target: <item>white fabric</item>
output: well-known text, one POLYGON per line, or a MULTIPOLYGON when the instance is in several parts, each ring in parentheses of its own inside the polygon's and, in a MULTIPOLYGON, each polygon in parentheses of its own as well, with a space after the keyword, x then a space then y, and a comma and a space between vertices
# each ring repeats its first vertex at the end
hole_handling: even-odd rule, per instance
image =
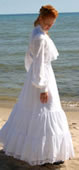
MULTIPOLYGON (((18 102, 15 104, 13 109, 8 119, 4 125, 0 130, 0 145, 2 145, 4 150, 7 155, 11 155, 27 162, 31 165, 40 165, 46 163, 51 163, 62 160, 63 161, 74 157, 74 153, 71 135, 69 129, 67 119, 63 109, 62 109, 56 82, 54 73, 51 64, 51 59, 55 60, 55 55, 51 56, 49 52, 48 51, 48 55, 45 55, 45 47, 44 44, 47 43, 47 38, 46 34, 41 31, 42 36, 39 36, 40 28, 41 27, 36 27, 33 31, 39 30, 37 34, 39 38, 35 38, 37 42, 37 39, 42 39, 40 40, 41 42, 43 47, 41 47, 41 43, 40 46, 39 55, 33 56, 33 53, 31 54, 32 58, 31 62, 29 62, 28 67, 29 68, 25 78, 24 85, 18 98, 18 102), (48 96, 49 94, 48 102, 44 104, 40 102, 40 89, 42 90, 43 89, 38 87, 47 87, 48 89, 48 96), (39 81, 39 75, 41 75, 41 81, 39 81), (46 74, 46 81, 45 79, 44 74, 46 74), (43 49, 44 51, 43 53, 40 49, 43 49), (48 58, 50 57, 50 63, 48 59, 48 58), (38 77, 34 77, 34 75, 37 76, 38 74, 38 77), (40 55, 40 50, 41 52, 42 55, 40 55), (42 78, 42 74, 43 72, 43 76, 42 78), (40 65, 38 63, 39 61, 40 65), (34 84, 31 83, 34 82, 34 84)), ((47 48, 50 52, 50 42, 47 48)), ((36 55, 38 53, 35 51, 35 47, 32 46, 33 48, 36 55)), ((34 36, 34 31, 33 34, 34 36)))
POLYGON ((48 83, 49 79, 48 68, 49 67, 48 64, 52 61, 57 59, 57 57, 59 54, 56 48, 54 43, 44 31, 43 32, 40 26, 38 26, 33 30, 29 45, 28 50, 25 57, 25 67, 27 71, 28 71, 33 61, 33 66, 32 81, 33 85, 35 85, 38 89, 39 87, 41 92, 45 92, 48 91, 48 83))

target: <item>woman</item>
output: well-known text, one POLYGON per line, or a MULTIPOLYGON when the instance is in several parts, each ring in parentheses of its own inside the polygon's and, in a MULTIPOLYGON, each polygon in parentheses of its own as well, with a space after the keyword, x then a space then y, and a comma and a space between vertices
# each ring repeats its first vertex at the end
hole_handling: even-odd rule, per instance
POLYGON ((56 60, 59 54, 56 48, 54 43, 48 35, 48 31, 52 26, 57 18, 58 14, 57 10, 50 5, 46 5, 41 7, 40 12, 38 17, 34 23, 34 28, 31 36, 29 45, 27 53, 25 59, 25 67, 27 71, 25 82, 17 102, 14 107, 7 121, 4 125, 0 131, 0 142, 3 146, 3 149, 7 155, 11 155, 27 162, 31 165, 41 165, 47 163, 54 163, 63 162, 66 160, 74 157, 74 153, 71 136, 68 125, 67 119, 65 114, 61 106, 59 95, 55 78, 53 70, 50 62, 56 60))

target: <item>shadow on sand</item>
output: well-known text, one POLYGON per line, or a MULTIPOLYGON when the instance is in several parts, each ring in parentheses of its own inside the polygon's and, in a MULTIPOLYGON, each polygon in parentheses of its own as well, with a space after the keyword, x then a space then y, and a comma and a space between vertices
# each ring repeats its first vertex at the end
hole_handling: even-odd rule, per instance
POLYGON ((30 166, 29 164, 23 161, 16 159, 11 156, 8 156, 4 154, 6 153, 2 150, 0 150, 0 170, 59 170, 64 168, 65 167, 64 163, 63 165, 53 165, 48 163, 43 165, 30 166))

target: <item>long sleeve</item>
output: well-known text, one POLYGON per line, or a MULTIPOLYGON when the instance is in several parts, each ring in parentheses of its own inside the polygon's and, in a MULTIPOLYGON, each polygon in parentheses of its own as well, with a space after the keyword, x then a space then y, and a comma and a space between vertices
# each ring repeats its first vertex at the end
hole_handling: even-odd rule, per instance
POLYGON ((31 82, 32 80, 32 85, 36 86, 35 87, 40 89, 40 92, 47 92, 48 90, 49 78, 50 74, 49 76, 49 70, 50 66, 49 65, 51 62, 52 61, 57 59, 57 57, 59 54, 56 48, 54 43, 49 37, 46 33, 44 33, 40 26, 36 26, 38 27, 35 27, 32 33, 29 45, 29 47, 26 54, 25 59, 25 67, 28 72, 30 68, 31 65, 32 67, 32 77, 31 82))
POLYGON ((25 68, 27 72, 28 72, 33 61, 32 55, 31 55, 30 51, 30 47, 28 47, 28 49, 26 53, 24 62, 25 64, 25 68))
POLYGON ((33 45, 33 53, 35 57, 34 56, 33 65, 32 80, 32 84, 38 88, 40 88, 41 92, 45 92, 48 91, 48 77, 46 73, 47 69, 46 71, 45 60, 45 54, 44 56, 45 48, 45 38, 44 40, 43 36, 37 36, 39 37, 35 39, 33 45))

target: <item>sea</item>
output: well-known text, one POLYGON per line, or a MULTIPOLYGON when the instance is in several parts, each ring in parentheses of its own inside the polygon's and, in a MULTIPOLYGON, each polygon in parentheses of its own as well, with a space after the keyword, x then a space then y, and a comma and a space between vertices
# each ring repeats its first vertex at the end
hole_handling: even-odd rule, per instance
MULTIPOLYGON (((31 34, 32 30, 34 26, 33 24, 38 15, 39 14, 17 14, 15 15, 0 15, 0 101, 17 101, 21 91, 24 84, 25 77, 27 73, 25 69, 24 60, 28 46, 29 42, 29 38, 31 34)), ((52 62, 52 67, 54 71, 58 88, 61 102, 64 104, 74 106, 79 106, 79 13, 59 13, 59 15, 55 23, 51 29, 49 31, 49 35, 54 42, 59 52, 59 54, 58 59, 52 62)))

